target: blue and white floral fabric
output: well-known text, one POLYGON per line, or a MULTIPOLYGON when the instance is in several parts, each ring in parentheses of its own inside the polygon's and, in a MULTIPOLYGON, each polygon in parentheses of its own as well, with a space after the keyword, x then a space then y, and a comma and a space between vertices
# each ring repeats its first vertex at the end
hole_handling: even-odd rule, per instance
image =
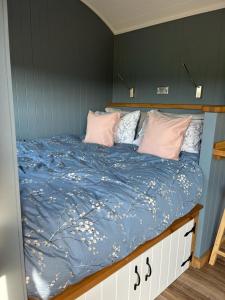
POLYGON ((198 155, 182 153, 180 161, 164 160, 157 157, 137 153, 134 145, 118 144, 111 148, 107 148, 99 145, 82 143, 80 139, 72 136, 17 142, 23 224, 25 262, 27 287, 29 296, 46 299, 59 293, 68 286, 80 281, 85 277, 125 257, 139 245, 161 233, 165 229, 176 219, 189 212, 200 199, 202 191, 202 173, 198 163, 198 155))

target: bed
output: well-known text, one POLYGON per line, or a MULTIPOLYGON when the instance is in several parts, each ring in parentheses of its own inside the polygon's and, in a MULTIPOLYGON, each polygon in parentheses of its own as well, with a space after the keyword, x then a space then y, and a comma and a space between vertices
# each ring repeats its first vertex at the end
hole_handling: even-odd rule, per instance
MULTIPOLYGON (((145 274, 151 276, 152 268, 150 262, 151 254, 143 258, 140 254, 146 252, 151 245, 146 246, 140 251, 140 246, 163 234, 162 244, 158 243, 156 254, 170 251, 172 256, 172 247, 176 247, 182 254, 181 259, 185 265, 191 259, 189 253, 193 247, 190 233, 187 240, 182 238, 185 234, 194 231, 194 219, 201 208, 196 206, 200 201, 203 185, 203 175, 198 163, 199 155, 182 152, 179 161, 167 160, 152 156, 137 153, 134 145, 118 144, 111 148, 104 147, 99 145, 82 143, 82 139, 74 136, 58 136, 50 138, 17 142, 23 224, 24 244, 27 289, 30 299, 77 299, 105 299, 101 285, 93 286, 100 282, 99 278, 106 279, 106 285, 110 283, 113 291, 113 278, 118 285, 118 278, 114 278, 116 271, 122 267, 123 272, 133 270, 133 279, 129 277, 129 285, 134 279, 134 287, 129 299, 139 299, 141 274, 144 269, 138 267, 138 259, 148 259, 144 263, 147 268, 145 274), (100 273, 96 283, 92 280, 84 281, 100 273), (180 241, 181 250, 171 241, 180 241), (80 285, 81 289, 77 288, 71 292, 71 286, 80 285), (111 266, 115 266, 114 273, 107 271, 111 266), (131 254, 139 251, 139 256, 131 254), (106 270, 102 276, 101 270, 106 270), (84 294, 89 288, 90 292, 84 294), (179 219, 181 223, 175 223, 179 219)), ((174 280, 185 268, 172 275, 157 290, 157 294, 174 280)), ((112 294, 112 299, 123 299, 121 295, 116 295, 112 294)))

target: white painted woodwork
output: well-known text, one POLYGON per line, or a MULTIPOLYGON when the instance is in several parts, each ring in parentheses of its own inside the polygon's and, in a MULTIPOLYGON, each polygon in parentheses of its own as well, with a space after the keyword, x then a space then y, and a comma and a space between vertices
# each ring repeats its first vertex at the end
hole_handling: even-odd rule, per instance
MULTIPOLYGON (((78 298, 76 298, 76 300, 87 300, 85 299, 85 295, 82 296, 78 298)), ((74 299, 75 300, 75 299, 74 299)))
POLYGON ((189 265, 188 263, 183 267, 181 267, 181 264, 190 256, 191 250, 191 242, 192 234, 189 234, 188 237, 184 237, 184 234, 188 231, 193 227, 194 222, 193 220, 181 228, 179 230, 179 235, 178 248, 176 266, 176 278, 177 278, 186 270, 189 265), (186 249, 185 249, 185 246, 190 248, 186 249), (186 243, 187 239, 189 242, 186 243))
POLYGON ((169 269, 167 282, 167 286, 169 286, 176 278, 176 265, 178 249, 179 229, 178 231, 177 229, 171 236, 170 243, 170 252, 169 269))
POLYGON ((105 300, 103 299, 110 300, 116 300, 117 291, 117 287, 116 274, 114 274, 112 275, 104 281, 104 284, 102 284, 102 296, 101 300, 105 300))
POLYGON ((25 275, 24 268, 23 247, 20 204, 19 193, 18 174, 16 154, 16 145, 15 128, 12 89, 9 43, 8 28, 7 0, 0 0, 0 300, 26 300, 26 296, 25 275))
POLYGON ((161 248, 162 242, 160 242, 152 247, 152 264, 151 262, 152 270, 152 275, 150 281, 150 295, 149 299, 153 299, 158 295, 159 287, 159 274, 160 270, 161 254, 161 248))
MULTIPOLYGON (((184 249, 183 261, 181 263, 185 261, 190 257, 191 253, 192 236, 192 234, 190 234, 186 237, 184 237, 185 242, 184 249)), ((185 233, 189 231, 193 228, 194 224, 194 221, 192 221, 187 224, 185 233)), ((187 262, 182 268, 182 273, 188 269, 190 265, 190 262, 187 262)))
POLYGON ((152 271, 153 257, 153 249, 151 248, 145 252, 142 256, 142 267, 141 276, 142 280, 141 291, 141 299, 146 299, 146 300, 150 299, 150 291, 152 284, 152 275, 146 279, 148 280, 146 282, 145 278, 148 273, 149 275, 149 267, 146 263, 146 259, 149 258, 149 263, 151 267, 151 271, 152 271))
POLYGON ((101 300, 102 298, 102 285, 105 283, 100 283, 85 294, 85 300, 101 300))
POLYGON ((129 265, 130 265, 129 276, 129 300, 140 300, 141 291, 142 281, 143 283, 143 278, 141 278, 141 280, 140 285, 136 288, 138 289, 134 290, 134 286, 138 281, 138 277, 135 272, 135 266, 137 266, 139 275, 141 275, 142 269, 142 255, 140 255, 140 256, 133 260, 129 265))
POLYGON ((130 265, 128 264, 116 273, 117 289, 117 300, 123 299, 124 300, 128 300, 129 294, 129 277, 130 265))
POLYGON ((159 287, 158 296, 167 286, 167 282, 169 274, 168 275, 169 270, 170 252, 170 247, 171 235, 170 235, 161 242, 161 261, 160 265, 159 282, 159 287))
POLYGON ((185 266, 181 267, 182 263, 188 259, 191 253, 192 233, 185 237, 185 233, 191 230, 194 224, 194 220, 192 220, 164 239, 143 253, 128 264, 82 296, 77 300, 153 300, 159 295, 177 278, 189 267, 190 263, 186 263, 185 266), (134 291, 134 286, 138 281, 138 277, 135 271, 135 266, 137 266, 141 281, 139 286, 134 291), (149 268, 145 261, 148 257, 151 268, 151 275, 146 282, 145 278, 146 274, 149 274, 149 268))
POLYGON ((112 0, 108 1, 104 0, 80 0, 84 3, 98 15, 112 31, 114 34, 118 34, 134 30, 177 19, 205 12, 211 11, 225 7, 225 0, 203 0, 199 1, 193 0, 140 0, 112 0))

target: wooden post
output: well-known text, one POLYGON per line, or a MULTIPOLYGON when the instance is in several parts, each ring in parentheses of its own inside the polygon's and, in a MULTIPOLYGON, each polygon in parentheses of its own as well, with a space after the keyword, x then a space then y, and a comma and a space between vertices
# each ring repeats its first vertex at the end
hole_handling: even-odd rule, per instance
POLYGON ((220 248, 221 245, 224 239, 225 223, 225 210, 224 210, 222 218, 218 231, 214 245, 209 262, 209 264, 213 266, 215 263, 218 255, 225 257, 225 252, 221 251, 220 248))

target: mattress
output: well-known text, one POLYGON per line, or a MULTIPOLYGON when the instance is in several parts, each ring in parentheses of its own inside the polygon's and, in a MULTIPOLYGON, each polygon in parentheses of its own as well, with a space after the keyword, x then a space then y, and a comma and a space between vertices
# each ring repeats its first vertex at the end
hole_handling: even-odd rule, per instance
POLYGON ((84 144, 79 137, 71 136, 63 136, 43 139, 37 139, 17 142, 24 245, 26 279, 28 295, 40 299, 47 299, 59 293, 68 286, 75 283, 105 267, 125 257, 143 243, 157 236, 175 220, 186 214, 198 203, 202 193, 203 181, 202 171, 198 164, 198 155, 182 152, 179 161, 167 160, 154 156, 137 153, 135 145, 118 144, 111 148, 104 147, 96 144, 84 144))

